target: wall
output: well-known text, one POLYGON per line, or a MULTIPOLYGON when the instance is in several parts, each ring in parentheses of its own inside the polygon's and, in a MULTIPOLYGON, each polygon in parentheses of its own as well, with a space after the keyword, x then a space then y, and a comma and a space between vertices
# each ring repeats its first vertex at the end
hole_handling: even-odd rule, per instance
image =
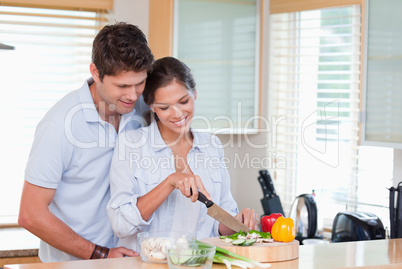
MULTIPOLYGON (((234 142, 234 147, 225 147, 225 156, 229 158, 234 165, 229 166, 228 169, 231 176, 232 193, 238 204, 239 210, 246 207, 255 209, 259 216, 263 216, 263 210, 260 199, 264 197, 258 181, 259 170, 267 168, 270 172, 270 167, 266 167, 270 160, 268 153, 268 147, 261 148, 262 145, 269 145, 268 134, 263 131, 264 125, 261 133, 254 135, 237 135, 232 138, 234 142), (236 157, 241 160, 247 160, 247 154, 250 162, 244 166, 240 166, 238 161, 234 161, 236 157), (266 160, 263 162, 258 162, 260 160, 266 160), (255 159, 257 162, 251 162, 255 159)), ((261 93, 260 97, 261 103, 261 116, 268 119, 268 55, 263 54, 261 58, 261 65, 262 69, 261 76, 261 93)), ((268 20, 263 20, 262 30, 263 32, 262 47, 268 47, 269 38, 269 33, 268 20)), ((263 1, 263 17, 267 18, 269 9, 269 1, 263 1)), ((228 135, 218 135, 223 144, 228 139, 228 135)), ((267 54, 267 49, 262 52, 267 54)))
POLYGON ((402 150, 400 149, 394 149, 394 167, 393 172, 394 186, 395 188, 398 184, 398 183, 402 181, 402 150))
MULTIPOLYGON (((230 161, 228 165, 228 169, 231 176, 231 187, 232 193, 240 209, 247 207, 256 209, 257 213, 261 215, 263 211, 260 201, 262 197, 262 192, 257 179, 260 168, 247 165, 239 168, 239 163, 236 158, 243 160, 248 156, 250 159, 255 158, 267 158, 268 148, 257 149, 247 144, 247 139, 251 139, 252 143, 260 145, 269 143, 266 133, 261 133, 256 135, 242 136, 218 135, 224 145, 227 141, 233 141, 232 147, 225 147, 225 155, 230 161)), ((115 7, 114 10, 114 18, 118 21, 127 21, 137 25, 143 30, 146 35, 148 34, 148 20, 149 0, 114 0, 115 7)), ((261 115, 266 117, 268 114, 268 92, 267 94, 268 84, 267 78, 268 70, 268 60, 267 55, 263 55, 262 72, 261 115)), ((402 180, 402 150, 394 149, 394 187, 402 180)), ((269 32, 267 19, 265 19, 263 27, 263 46, 268 47, 269 32)), ((265 13, 263 17, 268 19, 269 1, 265 0, 263 9, 265 13)))
MULTIPOLYGON (((255 149, 248 141, 255 145, 262 145, 267 143, 267 136, 264 132, 259 134, 246 136, 234 135, 218 135, 222 143, 233 142, 230 147, 225 147, 225 157, 229 158, 228 169, 231 179, 231 190, 240 210, 247 207, 255 209, 258 215, 262 215, 263 211, 260 200, 263 196, 261 188, 257 180, 258 176, 258 172, 261 168, 258 163, 252 166, 247 162, 240 168, 238 159, 242 161, 248 158, 258 160, 267 156, 267 149, 263 148, 255 149)), ((138 25, 148 36, 148 20, 149 0, 114 0, 114 12, 113 16, 116 21, 126 21, 138 25)), ((267 117, 268 113, 267 108, 268 104, 266 75, 262 75, 262 88, 261 98, 262 116, 267 117)), ((266 57, 262 57, 266 59, 262 62, 263 70, 263 74, 268 74, 266 57)), ((268 1, 264 1, 264 11, 268 13, 268 1)), ((264 36, 268 37, 268 27, 264 26, 264 36)), ((267 40, 263 40, 265 47, 267 40)))
POLYGON ((148 32, 149 26, 148 28, 149 0, 114 0, 114 7, 112 15, 112 21, 122 21, 130 23, 136 25, 143 31, 146 36, 148 36, 148 32))

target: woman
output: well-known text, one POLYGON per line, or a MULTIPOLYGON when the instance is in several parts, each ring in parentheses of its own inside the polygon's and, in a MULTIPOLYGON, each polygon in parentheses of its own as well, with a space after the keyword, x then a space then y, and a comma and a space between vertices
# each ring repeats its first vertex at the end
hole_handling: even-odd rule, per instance
POLYGON ((238 213, 237 205, 230 192, 230 179, 223 160, 223 151, 220 141, 216 136, 193 131, 190 127, 194 114, 194 103, 197 97, 194 80, 190 70, 185 64, 172 57, 167 57, 155 61, 152 70, 148 75, 143 95, 145 103, 151 107, 150 114, 151 124, 147 127, 123 133, 119 137, 111 167, 111 199, 107 208, 113 229, 119 238, 118 245, 132 248, 138 250, 136 234, 141 231, 177 231, 195 233, 198 239, 235 233, 230 229, 207 215, 207 208, 197 200, 199 190, 214 202, 251 228, 255 230, 257 217, 253 210, 245 209, 238 213))

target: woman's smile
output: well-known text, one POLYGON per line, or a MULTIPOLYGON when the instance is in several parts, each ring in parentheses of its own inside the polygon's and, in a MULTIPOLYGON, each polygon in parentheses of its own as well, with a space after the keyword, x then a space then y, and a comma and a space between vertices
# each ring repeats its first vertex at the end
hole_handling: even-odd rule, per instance
POLYGON ((173 123, 177 126, 180 127, 184 125, 185 125, 186 121, 188 116, 185 117, 178 121, 174 121, 173 123))

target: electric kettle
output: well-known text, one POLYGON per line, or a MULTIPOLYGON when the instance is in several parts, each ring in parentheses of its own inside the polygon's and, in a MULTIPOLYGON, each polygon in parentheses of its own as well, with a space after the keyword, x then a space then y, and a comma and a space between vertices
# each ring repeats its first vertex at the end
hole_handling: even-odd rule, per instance
POLYGON ((302 243, 303 239, 310 238, 316 238, 317 228, 317 207, 314 195, 312 194, 301 194, 294 201, 290 211, 290 218, 292 218, 295 224, 296 234, 296 239, 302 243))

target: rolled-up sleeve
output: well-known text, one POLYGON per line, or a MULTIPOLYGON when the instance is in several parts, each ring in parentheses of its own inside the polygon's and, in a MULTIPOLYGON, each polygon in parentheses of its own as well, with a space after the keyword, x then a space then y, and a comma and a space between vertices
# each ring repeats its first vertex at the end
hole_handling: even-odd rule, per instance
POLYGON ((119 136, 112 160, 110 172, 110 184, 111 198, 107 206, 107 212, 114 232, 120 239, 134 234, 141 231, 152 222, 154 215, 147 221, 143 219, 137 205, 137 199, 141 196, 137 178, 135 177, 131 158, 132 154, 132 148, 127 146, 124 136, 119 136))

